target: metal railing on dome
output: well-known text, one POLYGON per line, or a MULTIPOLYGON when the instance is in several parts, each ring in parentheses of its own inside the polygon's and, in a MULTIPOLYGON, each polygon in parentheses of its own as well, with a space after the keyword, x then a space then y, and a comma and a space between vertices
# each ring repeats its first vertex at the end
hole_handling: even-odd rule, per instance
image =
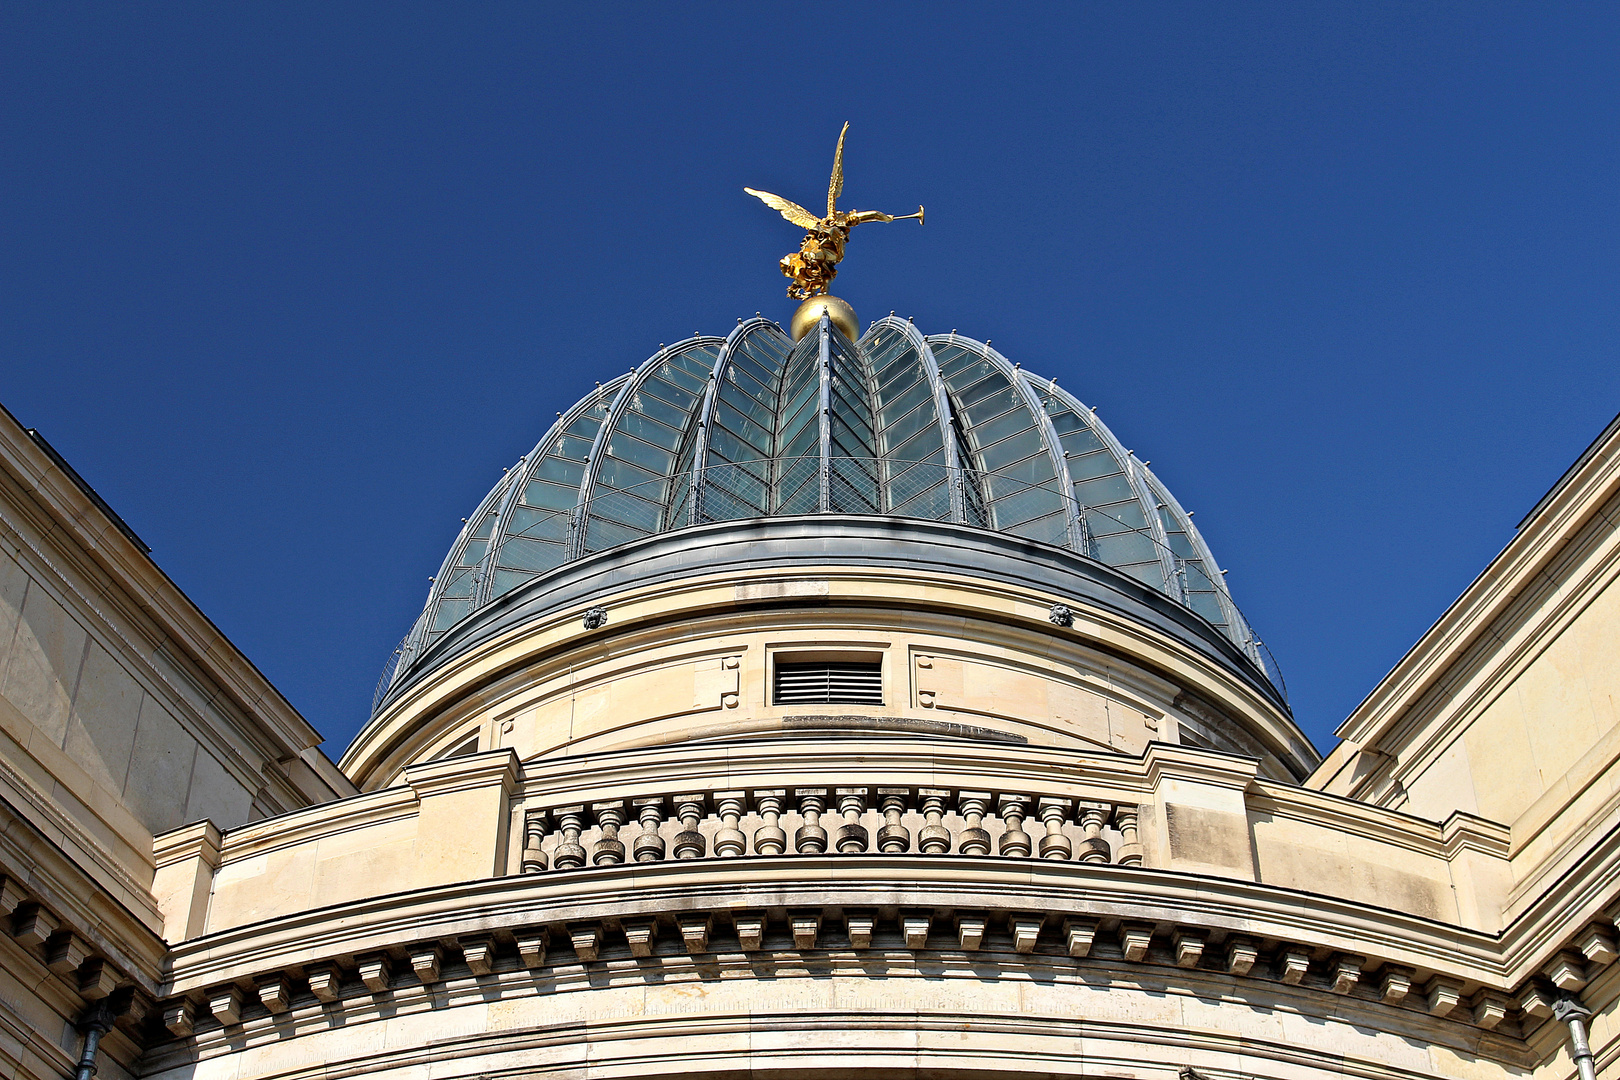
MULTIPOLYGON (((809 455, 717 464, 618 489, 598 481, 590 496, 569 511, 524 510, 530 519, 522 530, 504 535, 476 565, 450 571, 467 578, 473 611, 566 561, 657 534, 696 525, 779 516, 831 514, 888 516, 973 525, 1068 549, 1124 573, 1168 596, 1238 644, 1287 702, 1287 689, 1275 660, 1204 559, 1176 553, 1153 529, 1128 523, 1108 510, 1079 503, 1052 478, 1034 482, 1008 472, 987 472, 932 463, 863 457, 809 455), (538 566, 531 548, 538 543, 557 550, 538 566), (488 588, 490 576, 497 576, 499 588, 488 588)), ((427 625, 429 610, 393 652, 379 680, 372 704, 375 713, 395 679, 444 632, 427 625)))

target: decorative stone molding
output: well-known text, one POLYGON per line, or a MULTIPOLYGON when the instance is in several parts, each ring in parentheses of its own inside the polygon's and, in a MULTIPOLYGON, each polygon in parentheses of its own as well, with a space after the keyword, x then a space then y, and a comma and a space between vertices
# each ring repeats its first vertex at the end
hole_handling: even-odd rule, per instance
POLYGON ((1069 956, 1076 958, 1084 958, 1089 955, 1098 929, 1097 919, 1066 919, 1064 925, 1064 935, 1066 950, 1069 956))
POLYGON ((241 990, 232 983, 212 989, 206 996, 206 1003, 211 1016, 224 1026, 234 1026, 241 1022, 243 1003, 243 995, 241 990))
POLYGON ((1186 968, 1197 968, 1205 948, 1206 936, 1201 932, 1186 930, 1177 930, 1173 937, 1173 944, 1176 966, 1186 968))
POLYGON ((640 918, 622 921, 621 925, 632 955, 639 958, 651 957, 656 936, 657 924, 656 920, 649 918, 640 918))
POLYGON ((287 1010, 292 1001, 292 982, 285 974, 277 972, 261 978, 255 981, 255 989, 259 1002, 271 1013, 280 1013, 287 1010))
POLYGON ((1331 990, 1337 994, 1348 994, 1359 984, 1366 961, 1364 956, 1344 954, 1337 957, 1334 961, 1331 990))
POLYGON ((1425 989, 1425 998, 1431 1015, 1442 1017, 1448 1016, 1461 1004, 1462 994, 1462 986, 1453 980, 1437 977, 1431 980, 1425 989))
POLYGON ((1240 937, 1229 939, 1227 953, 1227 973, 1237 976, 1247 975, 1258 961, 1258 944, 1249 939, 1240 937))
POLYGON ((437 939, 357 955, 358 982, 345 989, 337 962, 305 965, 309 996, 300 995, 300 979, 291 971, 266 972, 248 980, 258 994, 253 1006, 235 982, 214 986, 192 998, 179 997, 164 1005, 164 1023, 178 1039, 190 1036, 203 1016, 207 1025, 236 1026, 300 1008, 300 1001, 349 1010, 387 1009, 390 996, 420 994, 419 986, 442 986, 449 992, 463 980, 505 976, 523 969, 565 971, 571 965, 661 959, 663 971, 678 956, 721 962, 765 949, 773 921, 780 932, 776 953, 885 949, 892 962, 896 948, 916 952, 955 949, 968 956, 1000 950, 1002 964, 1024 956, 1037 963, 1152 965, 1201 977, 1257 978, 1297 993, 1334 994, 1385 1007, 1414 1008, 1488 1031, 1501 1030, 1516 1014, 1535 1019, 1550 1013, 1553 991, 1536 987, 1515 998, 1489 987, 1468 990, 1461 980, 1436 976, 1412 996, 1410 969, 1349 954, 1334 954, 1324 973, 1312 973, 1311 949, 1285 941, 1266 948, 1253 939, 1232 935, 1214 947, 1207 928, 1176 924, 1167 931, 1168 949, 1153 948, 1160 931, 1151 923, 1067 916, 1054 931, 1045 915, 1015 911, 956 910, 947 925, 953 936, 943 941, 933 936, 939 916, 930 909, 844 909, 840 915, 847 935, 822 935, 823 923, 836 924, 829 911, 802 909, 773 917, 763 911, 683 910, 547 925, 458 939, 461 960, 437 939), (553 930, 566 934, 573 951, 552 959, 544 947, 553 930), (399 954, 408 957, 418 979, 394 983, 391 965, 399 954), (1379 980, 1362 979, 1364 970, 1382 971, 1379 980))
POLYGON ((361 982, 374 994, 381 994, 389 989, 392 977, 391 959, 387 953, 376 952, 356 957, 356 965, 361 982))
POLYGON ((1296 985, 1302 982, 1309 969, 1310 963, 1310 951, 1299 948, 1288 948, 1280 951, 1277 963, 1278 978, 1286 984, 1296 985))
POLYGON ((128 1011, 146 1000, 123 969, 91 942, 69 927, 67 920, 31 893, 18 879, 10 875, 0 875, 0 925, 9 930, 15 943, 31 954, 72 993, 86 1003, 106 1002, 111 1016, 127 1026, 130 1021, 128 1011))
POLYGON ((313 995, 320 1001, 329 1002, 337 1000, 340 992, 342 981, 341 971, 334 965, 315 965, 307 969, 307 980, 313 995))
POLYGON ((1381 1000, 1386 1004, 1397 1005, 1403 1002, 1411 992, 1415 973, 1412 969, 1394 965, 1386 965, 1381 978, 1379 992, 1381 1000))
POLYGON ((580 961, 588 963, 598 960, 601 942, 601 928, 598 923, 569 925, 568 936, 575 953, 580 961))
POLYGON ((472 974, 479 976, 490 974, 495 957, 495 948, 493 938, 483 935, 461 937, 458 941, 465 962, 472 974))
POLYGON ((871 945, 876 922, 875 913, 868 911, 846 911, 845 916, 846 934, 853 949, 869 949, 871 945))
POLYGON ((439 982, 442 957, 441 950, 437 943, 428 943, 410 950, 409 957, 412 970, 423 985, 431 985, 439 982))
POLYGON ((763 947, 763 938, 767 919, 763 912, 746 911, 733 913, 733 922, 738 938, 740 948, 746 951, 756 951, 763 947))
POLYGON ((1581 990, 1587 983, 1585 959, 1580 953, 1567 949, 1560 952, 1549 961, 1542 970, 1542 974, 1560 990, 1571 993, 1581 990))

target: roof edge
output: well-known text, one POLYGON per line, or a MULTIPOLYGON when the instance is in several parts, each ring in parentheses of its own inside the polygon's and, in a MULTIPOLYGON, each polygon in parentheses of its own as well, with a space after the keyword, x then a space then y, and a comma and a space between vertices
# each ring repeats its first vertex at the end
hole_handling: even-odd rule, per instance
MULTIPOLYGON (((324 738, 271 682, 150 556, 150 549, 52 446, 0 404, 0 463, 41 506, 79 550, 126 591, 139 608, 165 628, 173 642, 228 695, 237 708, 257 721, 262 734, 281 750, 280 758, 301 757, 308 763, 311 750, 332 768, 311 767, 328 787, 347 781, 319 748, 324 738)), ((335 798, 347 793, 339 785, 331 792, 335 798)))

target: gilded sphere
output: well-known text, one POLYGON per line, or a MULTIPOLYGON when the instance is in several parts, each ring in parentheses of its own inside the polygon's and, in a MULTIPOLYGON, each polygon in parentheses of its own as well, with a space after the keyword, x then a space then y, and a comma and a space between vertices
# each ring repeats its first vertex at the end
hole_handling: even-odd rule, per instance
POLYGON ((793 340, 797 342, 817 326, 823 311, 827 313, 832 324, 853 341, 859 335, 859 322, 855 311, 846 301, 829 295, 820 295, 806 300, 793 315, 790 326, 790 333, 793 340))

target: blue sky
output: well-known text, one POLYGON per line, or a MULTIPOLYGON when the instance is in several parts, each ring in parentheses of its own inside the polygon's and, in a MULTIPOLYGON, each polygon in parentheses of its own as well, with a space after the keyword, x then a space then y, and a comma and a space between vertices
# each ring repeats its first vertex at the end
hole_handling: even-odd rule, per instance
POLYGON ((815 205, 840 123, 849 119, 847 204, 901 212, 926 203, 929 224, 871 227, 855 236, 837 284, 866 321, 895 309, 931 333, 960 329, 1078 393, 1195 513, 1241 605, 1280 660, 1299 721, 1319 745, 1511 536, 1515 525, 1620 406, 1620 7, 1513 4, 839 5, 52 5, 0 5, 0 402, 55 445, 152 546, 154 558, 340 750, 365 719, 378 669, 411 622, 462 518, 568 403, 692 330, 724 334, 740 315, 792 313, 774 264, 799 235, 740 191, 748 183, 815 205))

